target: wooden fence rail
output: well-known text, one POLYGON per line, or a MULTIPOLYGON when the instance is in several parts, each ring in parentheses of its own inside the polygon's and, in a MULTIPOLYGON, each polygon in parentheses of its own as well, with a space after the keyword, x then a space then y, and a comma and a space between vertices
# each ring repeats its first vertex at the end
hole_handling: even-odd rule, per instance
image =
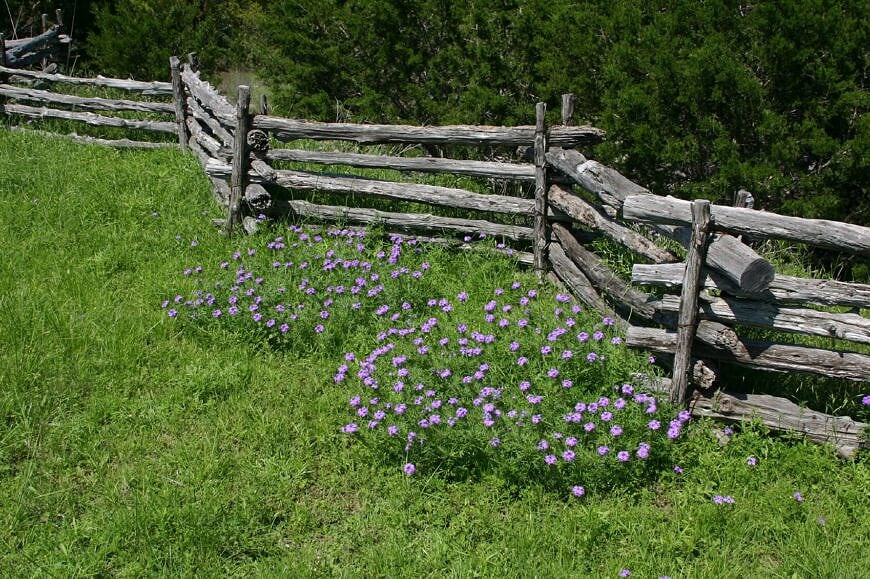
POLYGON ((125 99, 100 99, 18 87, 13 81, 0 85, 6 115, 48 116, 103 123, 120 123, 89 111, 134 111, 167 116, 174 120, 124 119, 120 126, 178 133, 178 142, 195 153, 228 217, 219 223, 228 234, 239 225, 252 232, 260 214, 383 227, 387 232, 429 236, 429 240, 463 245, 460 239, 482 233, 511 242, 518 262, 555 275, 585 304, 613 315, 625 332, 628 345, 674 358, 674 379, 663 381, 677 404, 686 394, 692 414, 732 421, 759 418, 771 427, 804 433, 813 440, 832 443, 845 457, 866 446, 859 433, 868 425, 803 409, 782 398, 712 390, 728 384, 718 367, 720 361, 776 372, 804 372, 854 381, 870 381, 870 354, 746 338, 731 327, 758 326, 770 332, 786 332, 863 344, 870 344, 870 321, 859 309, 870 307, 870 285, 779 276, 771 264, 740 238, 782 238, 866 256, 870 250, 870 230, 857 226, 712 205, 708 228, 692 212, 692 203, 661 197, 573 148, 598 143, 605 135, 598 128, 573 125, 571 97, 563 98, 562 125, 545 126, 543 104, 538 105, 536 125, 513 127, 376 125, 310 122, 271 115, 250 113, 247 87, 240 87, 236 106, 200 77, 193 59, 184 66, 174 57, 170 62, 174 83, 146 83, 103 78, 83 79, 0 67, 0 73, 15 73, 19 79, 126 89, 145 95, 173 96, 171 102, 144 104, 125 99), (493 160, 420 156, 416 146, 523 147, 531 154, 493 160), (584 242, 601 235, 650 263, 635 264, 630 281, 619 276, 584 242), (272 147, 277 143, 304 139, 351 142, 360 145, 403 143, 413 155, 272 147), (516 187, 480 192, 419 182, 421 173, 444 173, 480 179, 481 186, 515 182, 516 187), (365 206, 379 199, 454 211, 452 215, 393 211, 368 206, 348 207, 343 198, 365 206), (348 168, 393 169, 416 183, 361 177, 348 168), (631 283, 681 291, 683 296, 646 294, 631 283), (688 268, 680 251, 664 248, 662 237, 689 249, 688 268), (853 312, 823 311, 807 305, 854 308, 853 312), (71 110, 30 107, 17 101, 63 106, 71 110), (286 167, 285 163, 323 166, 324 171, 286 167), (317 191, 329 195, 335 205, 316 198, 317 191))
MULTIPOLYGON (((50 119, 80 123, 90 126, 168 134, 176 134, 179 128, 175 103, 164 100, 152 100, 172 96, 172 85, 168 83, 146 82, 101 77, 83 78, 37 71, 23 70, 0 66, 0 78, 5 77, 6 82, 0 83, 0 115, 14 118, 21 117, 39 121, 50 119), (64 85, 114 90, 122 90, 136 94, 134 98, 110 98, 62 93, 64 85), (34 83, 53 85, 53 90, 32 87, 34 83), (168 120, 175 114, 176 121, 168 120)), ((156 139, 140 140, 124 138, 110 139, 78 134, 74 132, 65 136, 80 142, 113 146, 121 148, 139 147, 146 148, 169 146, 174 144, 156 139)))

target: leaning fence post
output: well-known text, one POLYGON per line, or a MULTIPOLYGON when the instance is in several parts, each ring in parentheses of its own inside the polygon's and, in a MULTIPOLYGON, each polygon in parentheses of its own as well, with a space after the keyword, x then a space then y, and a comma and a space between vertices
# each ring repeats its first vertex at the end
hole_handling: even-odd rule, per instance
POLYGON ((576 99, 574 93, 566 93, 562 95, 561 120, 563 126, 569 126, 573 125, 573 119, 576 99))
POLYGON ((546 103, 540 101, 536 106, 536 121, 534 139, 535 187, 534 230, 534 269, 539 279, 543 279, 547 269, 547 253, 548 237, 546 217, 547 209, 547 189, 545 164, 546 160, 546 132, 545 123, 546 103))
POLYGON ((190 52, 187 56, 188 61, 191 71, 195 72, 199 71, 199 58, 197 52, 190 52))
POLYGON ((225 233, 229 235, 240 220, 241 199, 245 188, 245 184, 250 163, 247 150, 247 137, 249 126, 250 87, 242 84, 238 89, 238 98, 236 110, 236 128, 233 138, 233 154, 230 195, 228 205, 228 214, 225 227, 225 233))
POLYGON ((189 138, 186 123, 184 90, 181 77, 180 66, 180 59, 176 56, 172 56, 170 60, 171 74, 176 121, 178 125, 178 139, 181 146, 186 149, 188 145, 189 138))
POLYGON ((706 200, 697 200, 692 203, 692 231, 681 292, 673 375, 670 396, 671 402, 679 406, 685 402, 692 347, 695 336, 698 313, 698 297, 700 286, 701 269, 704 262, 710 219, 710 202, 706 200))

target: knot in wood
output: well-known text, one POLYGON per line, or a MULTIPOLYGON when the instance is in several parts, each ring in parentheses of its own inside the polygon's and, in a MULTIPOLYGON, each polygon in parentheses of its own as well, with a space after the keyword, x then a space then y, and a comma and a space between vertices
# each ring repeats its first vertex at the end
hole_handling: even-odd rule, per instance
POLYGON ((264 152, 268 150, 269 146, 269 140, 268 136, 264 131, 258 130, 252 130, 247 135, 247 143, 251 149, 256 152, 264 152))

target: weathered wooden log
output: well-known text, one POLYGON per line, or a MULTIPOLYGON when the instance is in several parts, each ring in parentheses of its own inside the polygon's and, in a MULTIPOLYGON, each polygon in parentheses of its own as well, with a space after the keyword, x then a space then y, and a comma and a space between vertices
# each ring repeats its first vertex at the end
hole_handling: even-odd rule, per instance
POLYGON ((517 198, 508 196, 480 194, 460 189, 420 184, 381 181, 351 176, 332 176, 318 173, 284 170, 276 170, 274 184, 293 189, 311 189, 339 193, 356 193, 422 203, 430 205, 516 215, 532 216, 533 200, 517 198))
POLYGON ((63 104, 86 110, 99 111, 131 111, 174 114, 173 104, 167 103, 127 100, 123 99, 107 99, 95 97, 81 97, 56 93, 43 90, 18 88, 7 84, 0 84, 0 95, 17 100, 63 104))
POLYGON ((10 57, 7 53, 6 66, 13 68, 22 68, 42 62, 43 63, 47 63, 47 59, 55 53, 56 48, 52 47, 49 47, 17 57, 10 57))
POLYGON ((232 150, 222 146, 218 140, 206 133, 194 117, 187 117, 186 122, 186 126, 191 137, 197 141, 205 150, 209 152, 210 156, 227 160, 231 159, 232 154, 232 150))
POLYGON ((56 138, 60 136, 82 144, 91 144, 119 148, 159 149, 160 148, 179 148, 178 143, 170 142, 155 142, 124 139, 110 140, 81 135, 73 133, 63 135, 53 132, 30 129, 17 126, 13 126, 9 128, 16 132, 36 134, 52 138, 56 138))
POLYGON ((533 183, 535 170, 533 165, 450 159, 434 157, 398 157, 375 155, 283 149, 270 149, 265 157, 271 161, 286 161, 373 168, 382 168, 406 171, 459 174, 486 178, 509 179, 533 183))
POLYGON ((540 101, 536 106, 536 123, 534 137, 535 186, 534 191, 534 241, 533 246, 534 252, 534 268, 540 279, 546 271, 548 266, 547 259, 547 253, 549 242, 549 234, 547 220, 548 203, 547 198, 548 189, 546 171, 546 153, 547 147, 545 117, 546 113, 546 103, 540 101))
POLYGON ((256 176, 265 182, 274 182, 277 178, 277 172, 269 165, 260 159, 252 158, 251 163, 251 167, 256 176))
MULTIPOLYGON (((209 175, 206 175, 212 185, 212 192, 215 202, 222 207, 226 208, 228 206, 231 189, 227 179, 216 178, 209 175)), ((195 139, 189 139, 188 143, 188 147, 197 157, 201 165, 204 169, 208 166, 210 162, 220 162, 209 155, 199 144, 195 139)), ((227 219, 220 219, 222 228, 225 224, 227 219)))
POLYGON ((597 289, 607 295, 611 302, 620 306, 629 320, 636 315, 646 320, 673 326, 675 322, 672 315, 662 316, 656 298, 632 288, 606 266, 600 258, 579 244, 571 232, 560 224, 553 224, 552 229, 556 239, 560 244, 564 252, 597 289))
POLYGON ((258 153, 265 153, 269 148, 269 137, 264 131, 258 130, 253 130, 248 132, 247 139, 248 145, 251 151, 258 153))
POLYGON ((234 139, 231 133, 221 125, 219 121, 205 110, 194 97, 188 97, 186 101, 189 112, 198 121, 206 126, 213 135, 222 141, 225 146, 232 148, 234 139))
POLYGON ((200 79, 198 72, 193 72, 188 65, 182 68, 181 76, 190 94, 200 102, 203 108, 210 112, 214 117, 227 127, 231 128, 235 127, 237 120, 234 107, 207 82, 200 79))
MULTIPOLYGON (((747 298, 779 304, 810 303, 820 305, 847 306, 857 308, 870 308, 870 285, 827 280, 775 275, 766 291, 759 293, 751 293, 743 292, 733 283, 717 271, 706 268, 703 271, 703 287, 707 289, 716 289, 731 296, 747 298)), ((679 287, 682 282, 682 277, 685 264, 681 263, 671 264, 634 264, 632 274, 632 283, 670 287, 679 287)))
POLYGON ((718 391, 709 395, 699 393, 690 401, 689 408, 694 416, 711 418, 732 423, 746 421, 759 420, 771 429, 804 434, 810 440, 817 443, 833 445, 839 456, 846 458, 852 458, 858 450, 868 448, 868 442, 864 440, 862 434, 869 425, 844 416, 832 416, 801 407, 784 398, 767 395, 718 391))
MULTIPOLYGON (((534 126, 507 127, 458 125, 446 126, 377 125, 345 123, 325 123, 288 119, 265 115, 256 115, 253 121, 253 128, 270 131, 280 140, 289 141, 306 138, 315 139, 354 141, 360 143, 411 143, 457 145, 528 145, 534 142, 534 126)), ((603 131, 592 127, 552 127, 549 136, 551 144, 560 146, 589 144, 600 141, 603 137, 603 131)))
POLYGON ((551 205, 565 213, 584 226, 602 231, 605 235, 639 255, 658 263, 677 261, 677 256, 671 252, 660 247, 637 232, 622 225, 565 188, 555 185, 550 188, 549 201, 551 205))
POLYGON ((57 118, 84 122, 90 125, 99 126, 106 126, 146 130, 169 133, 177 133, 177 125, 173 122, 140 120, 106 116, 91 113, 64 111, 42 107, 38 108, 24 105, 6 104, 2 106, 7 114, 15 114, 37 119, 46 118, 57 118))
POLYGON ((6 60, 11 66, 15 66, 15 63, 21 56, 50 44, 57 42, 62 30, 61 26, 55 25, 50 28, 38 36, 22 39, 7 46, 6 55, 6 60))
POLYGON ((451 232, 462 235, 475 235, 481 233, 488 235, 516 240, 532 240, 532 229, 528 227, 498 224, 482 220, 472 220, 437 216, 429 214, 410 214, 380 211, 375 209, 342 207, 319 205, 300 200, 287 200, 278 198, 274 200, 274 207, 279 212, 291 212, 301 217, 312 217, 331 221, 383 226, 387 228, 407 232, 451 232))
MULTIPOLYGON (((870 256, 870 228, 857 225, 818 219, 810 219, 718 205, 713 205, 711 211, 716 229, 730 233, 798 241, 820 247, 848 252, 863 256, 870 256)), ((628 219, 680 225, 690 223, 690 202, 668 197, 636 195, 626 199, 623 208, 623 216, 628 219)))
MULTIPOLYGON (((703 319, 729 323, 776 329, 782 331, 842 339, 862 343, 870 343, 870 320, 854 313, 835 313, 803 308, 783 308, 767 302, 751 301, 728 297, 701 300, 699 314, 703 319)), ((660 307, 665 311, 679 311, 681 301, 675 296, 663 296, 660 307)))
POLYGON ((630 321, 634 316, 671 327, 676 327, 676 318, 671 314, 662 314, 658 307, 658 300, 654 297, 634 289, 607 267, 599 257, 581 245, 570 231, 559 223, 553 223, 553 233, 565 253, 600 293, 607 297, 620 316, 630 321))
MULTIPOLYGON (((731 328, 711 321, 701 321, 698 326, 695 346, 699 355, 758 369, 816 374, 829 377, 857 381, 870 381, 870 356, 858 353, 822 349, 740 338, 731 328)), ((626 345, 656 352, 673 353, 676 343, 676 333, 672 331, 632 326, 626 334, 626 345)))
MULTIPOLYGON (((509 255, 514 258, 519 265, 530 266, 533 264, 533 254, 529 252, 515 251, 508 254, 505 250, 488 247, 483 247, 454 239, 413 234, 412 238, 417 241, 422 243, 448 246, 452 250, 458 250, 472 252, 499 253, 503 255, 509 255)), ((402 235, 407 237, 405 233, 391 232, 385 232, 386 236, 391 237, 395 235, 402 235)))
POLYGON ((560 244, 552 243, 550 247, 549 256, 552 266, 552 270, 568 287, 573 295, 574 295, 590 308, 600 312, 608 312, 610 309, 597 292, 591 282, 567 255, 560 244))
POLYGON ((235 115, 235 132, 232 161, 231 185, 225 234, 229 235, 242 218, 241 211, 241 201, 247 182, 247 177, 250 160, 247 148, 247 133, 249 129, 250 117, 249 111, 250 97, 250 87, 241 84, 238 88, 238 97, 235 115))
MULTIPOLYGON (((706 266, 716 270, 747 294, 756 294, 766 291, 775 274, 775 270, 771 264, 748 246, 729 234, 714 234, 708 246, 706 258, 706 266)), ((688 246, 691 234, 690 229, 686 227, 674 227, 664 225, 660 228, 670 228, 669 235, 684 246, 688 246)))
POLYGON ((688 374, 691 358, 698 313, 697 304, 698 300, 700 272, 706 251, 710 221, 710 202, 705 200, 697 200, 692 205, 692 231, 681 295, 679 299, 677 331, 677 343, 675 349, 672 388, 668 396, 672 404, 681 405, 685 402, 685 396, 688 383, 688 374))
MULTIPOLYGON (((196 155, 199 162, 204 171, 206 171, 206 175, 209 179, 214 180, 219 178, 207 173, 208 169, 212 163, 216 162, 224 164, 221 160, 213 159, 207 151, 205 151, 195 138, 188 140, 188 148, 196 155)), ((220 179, 225 180, 229 178, 230 168, 226 174, 227 176, 220 179)))
POLYGON ((173 106, 178 127, 178 134, 179 144, 184 147, 187 145, 188 135, 188 127, 186 122, 184 89, 180 74, 180 59, 176 56, 171 56, 170 61, 171 78, 173 89, 173 106))
POLYGON ((213 196, 216 202, 223 207, 227 207, 228 205, 231 192, 230 184, 226 181, 218 179, 209 178, 212 185, 212 190, 213 196))
POLYGON ((585 190, 599 197, 601 201, 617 210, 621 210, 622 204, 628 196, 641 194, 652 195, 649 190, 631 181, 616 171, 593 160, 589 160, 577 151, 552 147, 547 154, 548 163, 572 179, 585 190))
POLYGON ((260 213, 268 212, 271 208, 273 203, 271 194, 265 188, 258 184, 248 184, 245 190, 244 199, 253 212, 260 213))
POLYGON ((37 79, 45 81, 79 85, 87 85, 105 87, 139 92, 145 95, 172 95, 172 84, 167 82, 148 82, 109 78, 98 76, 94 78, 84 78, 67 76, 59 74, 46 73, 37 71, 21 70, 5 67, 0 67, 0 73, 13 74, 20 77, 37 79))
MULTIPOLYGON (((10 50, 22 46, 23 44, 31 42, 36 37, 28 37, 24 38, 13 39, 7 38, 5 41, 5 49, 10 50)), ((72 41, 69 36, 62 33, 57 36, 56 43, 67 44, 72 41)), ((47 27, 44 32, 48 30, 47 27)))

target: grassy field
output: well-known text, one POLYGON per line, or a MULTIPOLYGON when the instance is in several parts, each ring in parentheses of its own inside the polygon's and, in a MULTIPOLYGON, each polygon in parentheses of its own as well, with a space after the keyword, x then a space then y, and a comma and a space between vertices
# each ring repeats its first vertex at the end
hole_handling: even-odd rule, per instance
MULTIPOLYGON (((626 417, 625 437, 654 444, 649 460, 597 461, 591 451, 551 468, 529 446, 555 427, 557 403, 611 396, 633 370, 649 366, 645 356, 621 348, 612 329, 592 312, 577 312, 498 252, 453 253, 364 236, 360 258, 381 274, 381 294, 357 300, 337 287, 357 277, 347 266, 327 288, 326 273, 300 272, 299 263, 322 264, 329 251, 355 251, 360 238, 282 228, 248 238, 222 238, 209 223, 217 211, 195 159, 176 152, 122 152, 0 131, 0 370, 0 576, 34 576, 340 576, 645 577, 863 577, 870 568, 870 472, 866 459, 839 461, 831 450, 791 438, 776 437, 753 425, 725 436, 713 422, 689 421, 675 441, 645 429, 644 416, 626 417), (575 344, 576 356, 555 366, 574 381, 573 389, 545 382, 554 365, 533 351, 522 368, 508 346, 485 351, 488 368, 478 382, 513 386, 527 379, 546 391, 543 425, 515 427, 502 420, 492 428, 476 423, 453 430, 428 428, 426 444, 403 450, 379 426, 368 428, 352 399, 363 391, 359 359, 392 342, 396 348, 370 372, 394 406, 403 394, 387 388, 408 367, 409 381, 427 368, 416 348, 388 330, 435 316, 442 339, 463 340, 458 325, 487 324, 480 316, 494 295, 509 326, 494 345, 514 340, 536 351, 549 337, 520 331, 518 316, 546 330, 572 316, 578 327, 606 334, 598 346, 592 338, 575 344), (294 295, 297 318, 254 321, 247 294, 229 286, 256 287, 273 312, 283 288, 294 295), (500 288, 513 299, 539 291, 527 313, 505 312, 500 288), (234 318, 227 305, 235 292, 247 308, 234 318), (607 360, 587 361, 592 347, 607 360), (362 432, 342 433, 355 420, 362 432), (408 267, 391 279, 389 268, 408 267)), ((459 375, 479 369, 478 360, 452 359, 457 379, 445 384, 461 397, 459 375)), ((403 434, 415 426, 409 419, 395 422, 403 434)), ((518 423, 527 418, 518 397, 518 423)), ((660 405, 663 423, 674 412, 660 405)), ((486 406, 468 403, 472 414, 486 406)))

